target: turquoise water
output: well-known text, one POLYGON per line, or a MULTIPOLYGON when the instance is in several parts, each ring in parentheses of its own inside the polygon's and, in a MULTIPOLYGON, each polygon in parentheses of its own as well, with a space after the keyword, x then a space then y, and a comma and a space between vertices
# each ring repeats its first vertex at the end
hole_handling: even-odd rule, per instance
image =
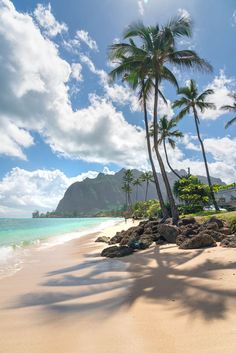
POLYGON ((34 218, 36 219, 28 218, 17 219, 9 218, 0 218, 0 277, 9 273, 11 273, 20 268, 30 250, 32 245, 41 246, 41 245, 52 246, 63 243, 71 239, 77 238, 87 233, 100 230, 117 222, 120 219, 106 218, 34 218))
POLYGON ((20 246, 23 245, 32 244, 36 242, 53 236, 60 235, 77 231, 82 231, 99 226, 110 221, 115 220, 111 218, 37 218, 33 219, 21 218, 23 219, 0 218, 0 246, 12 246, 16 245, 20 246))

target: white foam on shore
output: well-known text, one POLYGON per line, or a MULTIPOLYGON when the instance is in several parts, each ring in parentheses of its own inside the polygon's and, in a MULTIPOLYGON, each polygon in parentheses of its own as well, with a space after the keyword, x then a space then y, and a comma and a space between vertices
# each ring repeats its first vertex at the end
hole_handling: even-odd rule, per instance
POLYGON ((123 221, 120 219, 118 220, 111 220, 103 222, 100 225, 92 227, 79 231, 68 233, 63 234, 63 235, 51 237, 52 238, 47 239, 47 242, 43 241, 39 249, 43 249, 59 245, 61 245, 69 241, 80 238, 87 235, 100 232, 109 227, 115 226, 116 225, 123 221))
POLYGON ((61 245, 71 240, 80 238, 87 235, 100 232, 109 227, 111 227, 123 221, 120 219, 118 220, 114 220, 104 221, 97 226, 93 226, 89 228, 81 230, 50 237, 48 239, 40 241, 41 240, 36 240, 31 243, 26 243, 24 242, 20 245, 16 245, 4 246, 0 247, 0 279, 6 277, 10 276, 22 269, 21 268, 26 260, 26 257, 30 255, 31 251, 35 250, 39 251, 56 246, 61 245))

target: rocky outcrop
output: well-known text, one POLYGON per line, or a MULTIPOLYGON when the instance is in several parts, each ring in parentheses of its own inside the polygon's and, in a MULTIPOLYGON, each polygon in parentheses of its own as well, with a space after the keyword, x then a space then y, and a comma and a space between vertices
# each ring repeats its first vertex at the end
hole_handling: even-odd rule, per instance
POLYGON ((179 245, 180 249, 196 249, 208 247, 212 247, 217 245, 213 237, 206 232, 200 232, 199 234, 191 238, 187 239, 179 245))
POLYGON ((110 237, 104 236, 100 236, 94 241, 97 242, 109 243, 110 239, 110 237))
POLYGON ((143 250, 149 248, 154 242, 156 245, 175 244, 182 249, 196 249, 217 246, 216 242, 221 242, 221 246, 228 247, 236 247, 236 236, 228 236, 231 234, 231 230, 222 220, 215 217, 212 217, 203 224, 199 224, 194 217, 185 217, 180 220, 178 226, 171 225, 169 220, 163 224, 157 220, 141 221, 138 226, 132 227, 125 231, 118 232, 109 240, 109 245, 113 245, 103 250, 102 256, 113 257, 117 257, 129 255, 135 251, 143 250))
POLYGON ((236 248, 236 235, 229 237, 227 237, 221 241, 220 245, 223 247, 230 248, 236 248))
POLYGON ((111 246, 107 248, 102 251, 101 256, 106 257, 112 258, 117 257, 121 257, 129 255, 133 253, 134 249, 131 248, 126 246, 118 246, 114 245, 116 246, 111 246))

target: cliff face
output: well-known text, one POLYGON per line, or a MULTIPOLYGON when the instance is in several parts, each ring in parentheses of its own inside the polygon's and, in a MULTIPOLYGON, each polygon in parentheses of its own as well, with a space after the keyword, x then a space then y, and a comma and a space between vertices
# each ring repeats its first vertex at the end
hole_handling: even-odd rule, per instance
MULTIPOLYGON (((64 213, 75 213, 84 216, 94 215, 99 211, 115 209, 121 207, 125 204, 125 196, 121 189, 122 185, 122 178, 125 170, 123 169, 114 175, 106 175, 101 173, 94 179, 86 179, 81 182, 74 182, 66 191, 63 198, 60 201, 55 212, 66 214, 64 213)), ((155 186, 152 182, 149 186, 148 199, 153 199, 157 198, 155 186)), ((144 200, 145 194, 145 182, 138 189, 137 201, 144 200)), ((166 193, 163 181, 159 173, 160 186, 163 192, 163 196, 166 200, 166 193)), ((177 178, 173 173, 168 173, 169 181, 170 179, 171 186, 177 178)), ((132 196, 132 202, 136 202, 136 190, 134 186, 132 196)), ((133 170, 134 177, 136 178, 140 176, 141 172, 137 170, 133 170)), ((222 183, 221 179, 212 178, 214 183, 222 183)), ((206 183, 206 178, 200 176, 199 179, 206 183)), ((185 171, 180 171, 180 174, 185 174, 185 171)))

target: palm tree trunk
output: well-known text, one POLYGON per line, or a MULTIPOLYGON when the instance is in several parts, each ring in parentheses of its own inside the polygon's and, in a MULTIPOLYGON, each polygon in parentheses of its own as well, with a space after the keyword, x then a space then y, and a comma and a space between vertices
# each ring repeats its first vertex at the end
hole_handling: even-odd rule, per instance
POLYGON ((136 185, 136 203, 138 200, 138 185, 136 185))
POLYGON ((171 188, 165 169, 158 147, 158 130, 157 117, 158 97, 158 81, 157 78, 155 84, 154 105, 153 121, 154 135, 154 147, 156 154, 156 155, 160 168, 163 179, 166 189, 170 205, 172 217, 172 220, 173 224, 177 224, 179 219, 178 209, 177 209, 173 195, 171 188))
POLYGON ((148 121, 147 114, 146 101, 144 97, 143 101, 144 115, 145 125, 146 135, 147 147, 149 159, 151 166, 153 174, 155 185, 157 193, 158 199, 159 200, 163 218, 163 221, 169 217, 169 213, 165 205, 164 200, 162 195, 158 178, 157 174, 152 155, 151 144, 150 139, 148 121))
POLYGON ((180 179, 181 179, 181 176, 171 167, 168 157, 166 146, 165 138, 164 137, 163 143, 165 155, 167 164, 172 172, 180 179))
POLYGON ((147 197, 148 187, 148 181, 146 181, 146 188, 145 197, 145 201, 147 201, 147 197))
POLYGON ((210 193, 212 200, 214 206, 217 211, 219 211, 219 207, 216 201, 211 180, 209 171, 208 166, 205 150, 203 142, 201 138, 198 123, 198 117, 197 112, 195 107, 193 107, 194 117, 197 133, 198 139, 200 143, 202 151, 204 161, 206 172, 208 183, 208 184, 210 188, 210 193))

